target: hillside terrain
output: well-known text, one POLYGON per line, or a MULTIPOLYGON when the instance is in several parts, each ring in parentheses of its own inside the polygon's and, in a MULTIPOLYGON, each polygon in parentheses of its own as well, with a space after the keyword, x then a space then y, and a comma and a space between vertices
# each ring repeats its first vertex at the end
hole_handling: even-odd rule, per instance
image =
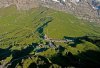
POLYGON ((98 2, 100 0, 0 0, 0 8, 3 7, 7 7, 11 5, 15 5, 16 6, 18 10, 27 10, 41 6, 42 6, 54 9, 61 11, 63 11, 67 13, 70 13, 75 15, 80 19, 84 19, 89 21, 92 22, 100 23, 100 7, 99 9, 100 5, 99 3, 100 3, 100 2, 98 2), (97 1, 97 2, 93 2, 92 4, 92 1, 97 1), (99 6, 96 6, 97 5, 99 6))
POLYGON ((0 8, 0 67, 3 68, 68 68, 66 67, 71 68, 71 67, 80 68, 93 67, 98 68, 100 65, 100 41, 100 25, 96 23, 87 21, 82 19, 79 19, 73 15, 69 13, 66 13, 62 11, 58 11, 50 8, 44 7, 36 7, 32 9, 28 10, 17 10, 16 6, 11 6, 4 8, 0 8))

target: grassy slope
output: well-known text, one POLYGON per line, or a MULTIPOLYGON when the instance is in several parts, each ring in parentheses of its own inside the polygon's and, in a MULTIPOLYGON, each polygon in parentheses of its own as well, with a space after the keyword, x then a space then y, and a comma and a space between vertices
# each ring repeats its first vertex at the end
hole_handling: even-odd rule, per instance
MULTIPOLYGON (((100 29, 99 29, 100 27, 93 23, 90 23, 87 21, 80 20, 73 16, 73 15, 58 11, 57 11, 50 9, 47 10, 47 8, 37 8, 27 11, 19 11, 15 9, 17 8, 13 7, 7 7, 9 8, 4 8, 0 9, 0 40, 4 40, 0 42, 1 43, 4 45, 2 45, 0 44, 0 48, 4 48, 4 49, 8 47, 9 45, 20 44, 17 46, 13 46, 12 50, 18 50, 22 48, 20 47, 26 47, 24 46, 30 45, 35 42, 37 42, 39 33, 33 34, 34 31, 37 30, 38 27, 44 23, 39 21, 41 20, 39 19, 46 17, 52 17, 53 19, 54 20, 50 22, 46 28, 45 27, 44 33, 47 34, 48 37, 52 38, 61 39, 65 36, 72 37, 76 37, 83 36, 87 34, 91 34, 100 35, 100 29), (31 36, 28 35, 32 34, 31 35, 31 36), (16 37, 18 38, 15 38, 16 37)), ((55 43, 58 45, 62 45, 65 49, 64 53, 65 55, 66 51, 69 51, 73 53, 71 54, 77 54, 79 50, 80 51, 91 50, 95 50, 100 49, 97 46, 89 42, 85 41, 84 42, 84 43, 79 44, 78 43, 76 47, 72 47, 67 45, 68 44, 62 43, 55 43)), ((40 55, 48 57, 48 56, 52 56, 56 54, 56 50, 55 50, 51 48, 49 48, 49 49, 45 51, 40 53, 40 55)), ((6 59, 9 60, 9 58, 6 59)), ((11 56, 10 58, 12 58, 11 56)))
MULTIPOLYGON (((13 6, 6 8, 4 8, 0 9, 0 37, 2 38, 0 38, 2 46, 0 46, 0 47, 4 48, 9 45, 14 45, 18 44, 20 47, 17 47, 19 49, 22 47, 25 47, 22 45, 27 45, 31 44, 35 41, 36 43, 38 40, 38 33, 34 34, 32 33, 43 23, 39 21, 41 20, 39 19, 46 17, 52 17, 53 19, 54 20, 50 22, 46 28, 45 27, 44 33, 47 34, 48 37, 52 38, 61 39, 65 36, 71 37, 82 36, 86 35, 87 34, 93 34, 100 35, 99 29, 99 25, 98 27, 95 26, 98 26, 93 23, 90 23, 87 21, 80 20, 73 16, 73 15, 62 12, 49 9, 45 8, 37 8, 27 11, 21 11, 15 10, 17 9, 13 6), (31 35, 29 38, 28 36, 31 34, 31 35)), ((12 47, 15 49, 17 48, 16 47, 12 47)))
POLYGON ((28 11, 17 11, 15 7, 7 7, 9 8, 4 8, 0 9, 0 36, 1 36, 0 40, 5 40, 1 42, 4 43, 5 46, 7 44, 8 46, 11 41, 11 44, 14 40, 16 42, 20 41, 19 45, 20 44, 31 44, 33 41, 34 37, 29 38, 25 38, 30 35, 29 34, 33 33, 36 29, 38 27, 36 27, 39 23, 39 19, 40 21, 41 17, 45 17, 41 14, 39 13, 45 9, 38 8, 40 9, 35 9, 28 11), (8 39, 9 38, 13 38, 15 39, 10 39, 6 41, 6 40, 3 39, 8 39), (16 38, 13 37, 18 37, 16 38))
POLYGON ((3 33, 9 32, 14 30, 17 31, 22 30, 22 31, 26 30, 26 32, 28 31, 32 31, 30 30, 34 31, 35 22, 39 21, 39 19, 46 16, 50 16, 53 17, 53 21, 49 23, 49 24, 45 30, 45 32, 49 37, 54 38, 63 38, 63 36, 70 36, 72 37, 75 36, 73 37, 78 36, 82 36, 88 34, 95 34, 99 35, 100 34, 99 32, 99 28, 95 27, 92 27, 90 23, 86 21, 80 20, 75 17, 72 15, 66 13, 53 10, 50 9, 43 14, 42 14, 35 19, 35 21, 33 21, 35 16, 36 16, 42 11, 46 9, 33 9, 33 11, 29 10, 31 11, 18 11, 15 9, 14 9, 11 7, 12 8, 0 9, 0 34, 5 34, 3 33), (96 30, 98 31, 93 31, 96 30))
POLYGON ((46 29, 45 32, 49 37, 54 38, 63 38, 63 36, 68 36, 73 37, 82 36, 88 34, 93 34, 100 35, 99 29, 100 27, 97 28, 97 27, 90 26, 95 24, 92 23, 91 25, 90 22, 82 20, 77 19, 77 18, 70 14, 67 14, 62 12, 56 11, 57 12, 53 12, 55 13, 50 16, 53 16, 54 20, 52 21, 46 29))

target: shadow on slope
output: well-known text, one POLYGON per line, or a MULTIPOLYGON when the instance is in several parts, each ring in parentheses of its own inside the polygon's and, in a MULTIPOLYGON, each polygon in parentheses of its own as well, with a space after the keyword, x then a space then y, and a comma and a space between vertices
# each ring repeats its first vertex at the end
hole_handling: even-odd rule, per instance
POLYGON ((84 36, 84 38, 85 40, 90 42, 94 44, 99 47, 100 47, 100 36, 84 36))
POLYGON ((87 36, 75 37, 70 37, 64 36, 65 41, 66 40, 71 40, 69 41, 68 42, 68 44, 73 47, 76 47, 78 43, 79 44, 84 43, 82 40, 84 40, 92 43, 99 47, 100 47, 100 37, 96 36, 87 36), (74 43, 69 43, 71 42, 72 42, 74 43))
POLYGON ((61 55, 63 54, 58 54, 55 56, 51 58, 52 63, 56 64, 62 67, 62 68, 69 67, 74 67, 81 68, 85 68, 89 67, 96 68, 100 67, 100 62, 99 64, 100 60, 100 57, 99 59, 100 55, 100 51, 96 51, 88 50, 88 51, 77 54, 79 55, 74 55, 70 52, 66 53, 66 56, 61 55))
POLYGON ((9 48, 3 49, 0 48, 0 61, 5 59, 11 55, 11 50, 9 50, 13 47, 11 46, 7 47, 9 48))
POLYGON ((67 40, 69 45, 73 47, 76 47, 77 43, 78 44, 84 43, 80 40, 84 37, 70 37, 64 36, 64 39, 67 40), (70 44, 70 42, 71 42, 71 43, 70 44))
POLYGON ((44 28, 53 20, 52 17, 46 17, 39 20, 43 23, 40 27, 38 27, 36 31, 40 34, 40 38, 43 38, 44 36, 44 28))
POLYGON ((21 65, 22 58, 23 59, 28 58, 30 52, 31 53, 34 49, 34 47, 35 49, 38 44, 34 43, 33 44, 28 46, 27 48, 20 50, 16 50, 12 51, 12 57, 13 57, 9 63, 7 64, 8 66, 8 68, 15 68, 18 63, 21 65))
POLYGON ((36 63, 34 62, 30 64, 28 68, 49 68, 51 64, 47 58, 42 56, 37 56, 38 59, 37 59, 36 63))

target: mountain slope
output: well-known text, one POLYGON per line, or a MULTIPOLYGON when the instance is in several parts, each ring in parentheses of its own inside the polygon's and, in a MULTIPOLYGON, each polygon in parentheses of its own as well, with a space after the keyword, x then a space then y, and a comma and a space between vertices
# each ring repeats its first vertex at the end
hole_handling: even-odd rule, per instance
MULTIPOLYGON (((81 1, 73 0, 59 0, 61 1, 57 0, 59 1, 55 0, 57 1, 53 0, 38 0, 40 1, 36 0, 0 0, 0 7, 7 7, 11 5, 15 5, 16 6, 18 10, 27 10, 37 7, 42 6, 54 9, 61 11, 62 11, 76 15, 77 17, 83 19, 87 20, 91 22, 95 22, 100 23, 99 21, 100 21, 99 15, 100 11, 100 9, 95 9, 97 8, 92 5, 92 0, 83 0, 85 1, 79 0, 81 1)), ((99 8, 99 2, 96 2, 98 3, 94 3, 98 5, 99 8)))
POLYGON ((51 16, 55 19, 49 24, 49 27, 48 25, 45 31, 46 33, 47 34, 52 37, 55 38, 59 37, 58 38, 60 37, 61 38, 64 36, 72 36, 72 37, 85 35, 90 34, 100 34, 98 29, 97 32, 94 28, 98 28, 99 29, 100 28, 96 26, 94 27, 93 27, 93 23, 91 23, 88 21, 81 20, 70 14, 67 14, 62 12, 56 11, 57 12, 53 12, 50 16, 51 16))
POLYGON ((42 7, 36 8, 29 10, 24 10, 26 11, 21 10, 17 10, 15 6, 11 6, 9 7, 0 9, 0 66, 3 68, 5 67, 10 68, 22 68, 20 67, 27 68, 33 68, 35 65, 35 68, 37 67, 41 68, 41 67, 45 68, 44 67, 48 68, 51 67, 57 68, 56 67, 60 68, 61 67, 70 67, 91 66, 91 64, 98 67, 99 65, 99 59, 100 47, 99 43, 100 35, 100 28, 98 24, 89 22, 84 20, 78 19, 73 15, 59 11, 48 8, 42 7), (44 37, 46 34, 49 38, 50 39, 45 39, 44 37), (99 56, 94 56, 97 55, 99 56))

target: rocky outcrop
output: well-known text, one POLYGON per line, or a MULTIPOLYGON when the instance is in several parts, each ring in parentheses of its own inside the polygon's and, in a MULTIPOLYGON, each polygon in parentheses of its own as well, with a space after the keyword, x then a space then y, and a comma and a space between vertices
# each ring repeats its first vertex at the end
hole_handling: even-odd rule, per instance
POLYGON ((3 7, 7 7, 13 4, 13 0, 0 0, 0 8, 3 7))
POLYGON ((14 0, 14 3, 17 7, 17 9, 24 9, 24 10, 33 8, 38 6, 38 1, 34 0, 14 0))
POLYGON ((17 9, 20 10, 18 9, 27 10, 38 6, 38 1, 36 0, 0 0, 0 8, 3 7, 7 7, 11 5, 16 5, 17 9))
POLYGON ((80 17, 78 18, 87 19, 85 20, 90 20, 92 22, 97 21, 95 22, 99 22, 100 20, 97 10, 93 9, 91 3, 89 1, 91 0, 88 0, 84 1, 86 0, 73 4, 72 3, 66 4, 68 6, 67 9, 68 7, 71 12, 72 10, 72 13, 78 16, 80 17))
MULTIPOLYGON (((93 9, 93 8, 91 4, 91 0, 75 0, 77 1, 73 0, 65 0, 65 2, 64 3, 60 1, 58 2, 53 2, 49 0, 48 2, 43 2, 45 3, 41 5, 44 6, 45 6, 49 8, 53 8, 58 10, 67 12, 75 15, 79 17, 77 18, 88 20, 91 22, 96 22, 100 23, 100 16, 98 14, 97 10, 93 9)), ((100 12, 99 11, 99 13, 100 13, 100 12)))

